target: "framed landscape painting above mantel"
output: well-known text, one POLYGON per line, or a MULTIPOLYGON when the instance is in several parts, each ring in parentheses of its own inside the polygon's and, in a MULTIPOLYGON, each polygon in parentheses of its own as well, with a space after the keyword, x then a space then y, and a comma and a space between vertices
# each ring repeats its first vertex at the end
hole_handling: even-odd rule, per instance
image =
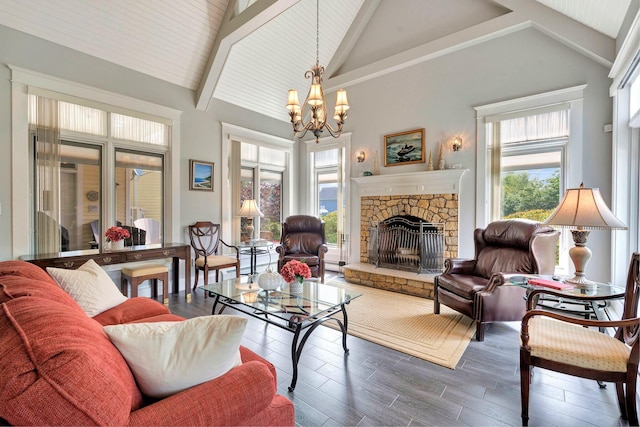
POLYGON ((424 135, 424 128, 387 135, 385 135, 384 140, 385 166, 394 166, 425 162, 424 135))
POLYGON ((213 191, 213 185, 214 163, 194 160, 190 159, 190 183, 189 190, 208 191, 213 191))

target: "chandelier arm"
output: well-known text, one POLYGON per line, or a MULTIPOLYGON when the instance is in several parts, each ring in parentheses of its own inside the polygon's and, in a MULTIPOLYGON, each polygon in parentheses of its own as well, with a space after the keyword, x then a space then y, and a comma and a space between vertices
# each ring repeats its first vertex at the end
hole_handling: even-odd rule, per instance
POLYGON ((325 122, 325 126, 324 127, 328 130, 332 137, 336 138, 339 137, 342 131, 342 124, 339 122, 337 122, 337 128, 335 131, 328 122, 325 122))
POLYGON ((309 130, 308 128, 304 128, 294 132, 294 137, 300 139, 302 139, 306 134, 309 130))

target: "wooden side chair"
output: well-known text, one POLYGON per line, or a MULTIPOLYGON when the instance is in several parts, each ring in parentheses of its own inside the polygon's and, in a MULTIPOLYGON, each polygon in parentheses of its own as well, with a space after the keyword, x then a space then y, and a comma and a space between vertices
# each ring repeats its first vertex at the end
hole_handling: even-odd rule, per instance
MULTIPOLYGON (((193 288, 194 292, 197 288, 200 270, 204 272, 204 286, 208 284, 209 271, 214 270, 216 274, 215 279, 217 283, 219 280, 219 271, 222 269, 235 267, 236 273, 236 277, 240 278, 240 268, 239 251, 238 247, 227 244, 220 237, 220 224, 215 224, 208 221, 201 221, 189 226, 189 236, 192 247, 195 253, 195 278, 193 288), (232 248, 235 252, 235 257, 229 256, 221 255, 221 251, 223 247, 232 248)), ((205 291, 205 299, 209 293, 205 291)))
MULTIPOLYGON (((638 419, 636 405, 636 384, 640 351, 638 340, 640 319, 637 314, 640 285, 640 253, 634 253, 630 264, 625 293, 624 310, 621 320, 603 321, 568 317, 557 313, 533 308, 539 291, 531 292, 527 301, 528 310, 522 320, 521 333, 520 361, 522 420, 524 426, 528 425, 529 416, 528 407, 532 367, 536 366, 570 375, 606 382, 615 382, 618 400, 622 418, 628 419, 629 425, 638 426, 638 419), (588 327, 607 328, 617 328, 614 337, 588 327)), ((562 295, 546 289, 544 294, 562 295)))

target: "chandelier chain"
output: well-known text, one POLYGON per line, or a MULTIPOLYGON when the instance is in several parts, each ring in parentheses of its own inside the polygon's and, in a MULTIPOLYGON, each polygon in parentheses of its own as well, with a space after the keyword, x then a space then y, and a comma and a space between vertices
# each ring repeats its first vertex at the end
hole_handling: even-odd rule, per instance
POLYGON ((317 11, 316 16, 316 26, 317 30, 316 35, 316 65, 319 65, 319 0, 316 0, 317 11))

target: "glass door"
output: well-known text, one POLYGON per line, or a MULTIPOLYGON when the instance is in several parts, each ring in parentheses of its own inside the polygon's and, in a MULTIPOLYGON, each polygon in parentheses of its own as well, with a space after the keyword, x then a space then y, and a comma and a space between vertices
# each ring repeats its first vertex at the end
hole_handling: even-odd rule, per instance
POLYGON ((313 152, 312 157, 314 184, 313 194, 315 198, 313 207, 316 215, 320 216, 325 223, 325 233, 329 250, 325 257, 327 265, 339 265, 340 261, 344 261, 343 245, 345 244, 345 196, 344 169, 345 147, 339 147, 313 152))

